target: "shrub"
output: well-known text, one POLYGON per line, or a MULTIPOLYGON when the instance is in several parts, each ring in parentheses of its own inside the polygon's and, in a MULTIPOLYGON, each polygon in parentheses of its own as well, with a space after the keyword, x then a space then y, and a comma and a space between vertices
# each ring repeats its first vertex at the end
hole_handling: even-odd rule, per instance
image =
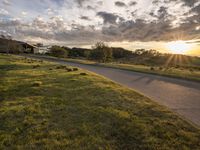
POLYGON ((156 69, 153 67, 151 67, 150 70, 154 71, 156 69))
POLYGON ((80 75, 84 75, 83 76, 87 75, 87 73, 80 73, 80 75))
POLYGON ((32 83, 33 88, 34 87, 38 87, 42 85, 42 82, 40 81, 36 81, 32 83))
POLYGON ((74 70, 70 68, 66 68, 67 71, 70 72, 74 70))
POLYGON ((73 71, 78 71, 78 68, 73 68, 73 71))
POLYGON ((55 68, 57 69, 67 69, 67 66, 63 65, 60 65, 55 68))
POLYGON ((97 42, 93 48, 93 50, 90 54, 90 57, 93 59, 98 60, 104 62, 111 61, 112 59, 112 54, 113 56, 112 51, 112 49, 104 44, 103 42, 98 42, 98 44, 97 42))
POLYGON ((63 48, 59 46, 52 46, 50 50, 50 55, 57 57, 67 57, 68 55, 67 51, 63 48))
POLYGON ((33 69, 40 67, 40 65, 35 65, 34 64, 33 69))

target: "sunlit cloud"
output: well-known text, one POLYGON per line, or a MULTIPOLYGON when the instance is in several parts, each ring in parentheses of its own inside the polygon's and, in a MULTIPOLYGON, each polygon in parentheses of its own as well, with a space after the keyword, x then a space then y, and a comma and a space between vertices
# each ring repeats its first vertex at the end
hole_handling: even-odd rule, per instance
POLYGON ((150 1, 142 0, 138 1, 130 0, 99 0, 95 1, 91 0, 44 0, 40 1, 36 0, 29 1, 25 0, 0 0, 0 30, 11 34, 14 39, 23 40, 32 42, 39 38, 41 42, 48 43, 48 41, 54 41, 49 43, 61 43, 67 45, 84 46, 84 44, 88 45, 92 45, 97 41, 104 41, 110 43, 120 43, 124 46, 123 41, 126 41, 132 45, 126 46, 131 50, 140 47, 137 45, 133 45, 130 43, 137 43, 136 40, 149 46, 149 48, 155 47, 148 43, 157 43, 157 50, 161 47, 165 50, 165 46, 158 46, 161 42, 166 42, 183 40, 184 41, 200 39, 200 22, 199 13, 200 2, 197 0, 190 1, 186 0, 160 0, 162 1, 154 0, 148 0, 150 1))

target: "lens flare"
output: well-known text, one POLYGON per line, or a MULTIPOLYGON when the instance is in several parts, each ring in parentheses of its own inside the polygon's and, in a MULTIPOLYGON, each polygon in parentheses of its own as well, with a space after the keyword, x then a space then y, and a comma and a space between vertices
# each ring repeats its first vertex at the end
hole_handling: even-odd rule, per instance
POLYGON ((172 53, 177 54, 184 54, 189 50, 191 49, 191 45, 183 41, 175 41, 167 43, 167 49, 169 49, 172 53))

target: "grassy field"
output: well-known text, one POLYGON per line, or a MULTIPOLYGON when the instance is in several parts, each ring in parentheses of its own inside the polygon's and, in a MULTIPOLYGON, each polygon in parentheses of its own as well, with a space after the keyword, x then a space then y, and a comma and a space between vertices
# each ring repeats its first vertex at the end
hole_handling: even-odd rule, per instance
POLYGON ((175 67, 157 66, 152 66, 154 67, 143 65, 125 64, 115 62, 111 63, 99 63, 88 60, 74 59, 62 59, 64 60, 72 62, 76 62, 84 64, 93 65, 97 65, 114 68, 123 69, 127 70, 140 72, 147 73, 164 76, 179 78, 183 79, 196 81, 200 81, 200 70, 198 69, 189 69, 189 67, 186 68, 182 67, 175 67))
POLYGON ((161 67, 157 66, 152 67, 143 65, 123 64, 115 63, 107 63, 102 65, 105 66, 115 68, 123 69, 127 70, 140 72, 153 74, 158 75, 170 77, 179 78, 188 80, 199 81, 200 83, 200 70, 187 69, 179 67, 180 68, 172 67, 161 67))
MULTIPOLYGON (((78 59, 62 58, 58 58, 65 61, 73 62, 90 65, 96 65, 108 67, 115 68, 123 69, 127 70, 140 72, 147 73, 164 76, 178 78, 189 80, 198 81, 200 82, 200 68, 198 67, 192 67, 194 68, 187 66, 170 67, 164 66, 154 66, 140 65, 128 64, 115 62, 109 63, 99 63, 94 61, 83 59, 78 59)), ((42 56, 38 55, 41 57, 45 57, 54 58, 56 57, 42 56)))
POLYGON ((88 149, 135 149, 139 150, 150 149, 174 150, 172 149, 188 150, 186 149, 196 150, 200 149, 200 130, 180 118, 166 108, 158 105, 149 99, 127 88, 125 88, 109 80, 97 75, 82 70, 56 64, 13 56, 0 55, 0 145, 0 149, 88 149))

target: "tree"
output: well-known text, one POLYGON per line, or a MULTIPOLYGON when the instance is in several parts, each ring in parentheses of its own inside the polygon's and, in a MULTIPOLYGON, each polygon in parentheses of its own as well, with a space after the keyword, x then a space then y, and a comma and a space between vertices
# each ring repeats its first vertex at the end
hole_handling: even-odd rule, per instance
POLYGON ((50 54, 53 56, 58 57, 67 57, 68 55, 67 51, 63 48, 59 46, 52 46, 50 50, 50 54))
POLYGON ((97 42, 93 48, 93 52, 92 50, 90 57, 93 59, 95 59, 99 61, 106 62, 111 60, 112 58, 112 49, 106 45, 102 42, 97 42))
POLYGON ((120 47, 112 47, 113 57, 113 58, 117 59, 122 58, 128 58, 132 56, 133 54, 131 53, 133 52, 120 47))

